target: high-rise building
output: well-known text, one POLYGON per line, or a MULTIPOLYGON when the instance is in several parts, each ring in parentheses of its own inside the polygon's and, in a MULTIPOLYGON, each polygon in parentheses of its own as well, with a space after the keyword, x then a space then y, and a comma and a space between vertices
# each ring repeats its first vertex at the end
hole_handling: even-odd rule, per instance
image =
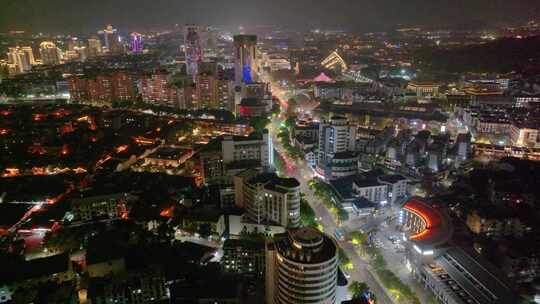
POLYGON ((201 44, 201 40, 199 31, 199 27, 192 25, 186 25, 184 35, 184 50, 186 61, 186 69, 188 74, 192 75, 194 82, 198 72, 198 66, 200 62, 203 58, 203 50, 201 44))
POLYGON ((88 58, 88 49, 84 46, 78 46, 74 48, 74 51, 77 55, 77 60, 81 61, 82 62, 86 61, 88 58))
POLYGON ((339 153, 350 152, 355 150, 357 128, 349 123, 345 117, 334 116, 328 122, 324 122, 319 125, 319 152, 317 162, 317 172, 326 178, 332 178, 332 163, 335 155, 339 153))
POLYGON ((258 65, 257 64, 257 35, 234 35, 235 67, 235 81, 236 85, 240 85, 242 83, 250 83, 257 80, 258 65))
POLYGON ((273 240, 267 244, 266 267, 266 303, 281 304, 295 304, 300 303, 311 304, 331 304, 336 303, 336 296, 338 269, 338 248, 332 239, 313 228, 301 228, 287 231, 283 234, 276 235, 273 240))
POLYGON ((191 80, 185 81, 181 84, 172 85, 170 82, 170 73, 163 70, 158 70, 154 72, 147 74, 141 76, 138 84, 140 93, 144 102, 158 105, 169 106, 169 107, 185 109, 190 107, 192 103, 193 89, 191 84, 191 80))
POLYGON ((137 54, 142 53, 143 49, 143 44, 142 35, 136 32, 132 32, 130 36, 131 36, 131 52, 135 54, 137 54))
POLYGON ((61 51, 54 43, 49 41, 45 41, 40 44, 40 52, 42 63, 45 65, 56 65, 60 64, 61 60, 61 55, 62 57, 61 51))
POLYGON ((102 47, 101 42, 98 37, 92 37, 88 39, 88 57, 90 58, 94 58, 101 54, 102 50, 102 47))
POLYGON ((217 40, 216 30, 210 27, 203 27, 200 32, 201 44, 201 46, 203 50, 203 57, 209 58, 210 57, 214 57, 216 56, 217 40))
POLYGON ((35 65, 35 61, 32 48, 30 47, 10 47, 8 54, 8 62, 12 65, 13 69, 16 73, 23 73, 27 72, 31 70, 33 65, 35 65))
POLYGON ((102 104, 109 104, 115 100, 130 100, 135 98, 136 93, 133 79, 131 75, 123 71, 118 71, 111 74, 100 74, 94 77, 86 77, 74 76, 70 78, 70 94, 72 99, 76 101, 89 102, 94 102, 102 104))
POLYGON ((232 98, 232 82, 227 79, 224 79, 215 74, 203 72, 198 74, 196 81, 196 106, 199 108, 208 108, 215 109, 219 108, 228 110, 230 101, 232 98))
POLYGON ((235 201, 237 206, 246 210, 247 221, 257 224, 277 225, 290 228, 295 228, 300 226, 300 183, 294 178, 283 178, 279 177, 274 173, 261 173, 257 170, 249 169, 238 174, 234 177, 235 201))
POLYGON ((122 53, 122 47, 121 43, 120 38, 117 31, 112 25, 108 25, 106 28, 98 32, 98 34, 103 35, 103 39, 105 46, 110 54, 117 54, 122 53))

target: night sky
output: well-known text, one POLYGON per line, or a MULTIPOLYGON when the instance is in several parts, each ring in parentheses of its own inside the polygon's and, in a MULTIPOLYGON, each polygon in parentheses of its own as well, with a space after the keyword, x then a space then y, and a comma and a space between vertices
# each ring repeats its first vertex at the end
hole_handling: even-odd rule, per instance
POLYGON ((38 31, 92 31, 110 22, 120 29, 133 30, 156 29, 168 27, 174 24, 194 23, 232 26, 262 24, 282 25, 287 27, 308 28, 320 27, 349 29, 367 31, 392 28, 399 24, 404 25, 474 25, 521 21, 540 17, 540 0, 249 0, 114 0, 0 0, 0 30, 20 29, 38 31))

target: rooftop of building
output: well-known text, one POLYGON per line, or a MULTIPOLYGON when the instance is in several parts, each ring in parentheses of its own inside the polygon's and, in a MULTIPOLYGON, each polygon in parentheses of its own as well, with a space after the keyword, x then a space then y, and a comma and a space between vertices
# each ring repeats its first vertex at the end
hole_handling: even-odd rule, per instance
POLYGON ((149 155, 148 158, 162 159, 173 160, 177 160, 191 151, 191 149, 189 149, 177 147, 167 146, 169 147, 160 147, 154 152, 149 155))
POLYGON ((103 194, 95 192, 80 192, 72 195, 74 196, 71 199, 72 204, 80 204, 94 202, 102 201, 115 200, 127 199, 127 194, 125 193, 117 193, 103 194))
POLYGON ((359 197, 353 201, 353 206, 357 209, 362 209, 377 208, 378 206, 378 205, 363 197, 359 197))
POLYGON ((245 160, 240 160, 232 161, 226 164, 226 169, 229 170, 237 170, 253 168, 259 168, 262 166, 260 160, 250 159, 243 159, 245 160))
POLYGON ((339 152, 334 154, 333 159, 339 160, 352 159, 358 158, 358 155, 354 152, 349 151, 345 151, 343 152, 339 152))
POLYGON ((264 238, 244 238, 236 239, 230 238, 224 241, 223 247, 224 249, 231 248, 240 248, 256 250, 265 250, 265 242, 264 238))
POLYGON ((309 137, 305 136, 298 136, 294 138, 296 139, 295 140, 300 143, 306 145, 318 143, 315 140, 309 137))
POLYGON ((453 247, 437 257, 432 265, 425 266, 429 273, 437 279, 441 284, 446 285, 448 291, 452 293, 453 297, 464 303, 494 304, 513 303, 517 297, 511 290, 510 285, 502 273, 491 265, 486 263, 479 257, 470 254, 457 247, 453 247))
POLYGON ((65 272, 69 270, 69 257, 67 253, 60 254, 38 259, 34 259, 30 261, 17 260, 7 264, 0 266, 0 283, 11 283, 31 279, 35 279, 43 277, 49 277, 55 274, 65 272))
POLYGON ((257 98, 252 97, 242 98, 240 105, 243 106, 266 106, 266 104, 264 102, 257 98))
POLYGON ((299 263, 312 264, 320 263, 331 260, 337 256, 337 248, 333 240, 316 229, 304 227, 305 228, 294 229, 282 234, 276 235, 274 243, 275 247, 279 254, 285 258, 299 263))
POLYGON ((398 174, 390 174, 388 175, 384 175, 379 177, 379 179, 380 181, 389 183, 394 184, 401 181, 405 181, 408 180, 407 178, 402 175, 398 174))
POLYGON ((318 130, 319 128, 319 124, 314 122, 310 122, 300 121, 295 125, 295 129, 300 130, 309 130, 313 129, 318 130))
POLYGON ((336 193, 337 193, 339 197, 346 200, 347 199, 351 199, 353 196, 352 189, 352 185, 353 181, 355 178, 355 176, 349 176, 345 177, 329 181, 331 186, 336 193))
POLYGON ((174 283, 170 286, 171 300, 176 303, 200 303, 199 301, 207 302, 210 298, 212 303, 221 301, 228 302, 229 299, 235 299, 239 298, 242 285, 242 280, 237 276, 220 276, 222 277, 209 278, 202 280, 188 280, 174 283))
POLYGON ((453 229, 451 221, 447 214, 436 206, 432 205, 418 197, 413 197, 403 205, 403 209, 414 214, 422 219, 425 223, 426 229, 418 233, 409 236, 410 241, 415 245, 422 250, 426 249, 430 250, 438 246, 446 244, 450 239, 453 233, 453 229))
POLYGON ((358 175, 354 178, 353 182, 357 187, 361 188, 368 187, 373 187, 382 186, 384 185, 375 178, 372 178, 366 177, 359 175, 358 175))
MULTIPOLYGON (((223 137, 223 141, 233 141, 238 142, 243 141, 247 141, 262 140, 262 137, 260 133, 254 132, 246 136, 229 136, 231 135, 225 136, 223 137)), ((264 134, 268 134, 268 130, 264 128, 263 133, 264 134)))
POLYGON ((431 81, 412 81, 408 83, 409 86, 426 87, 433 87, 438 86, 440 85, 436 83, 431 81))

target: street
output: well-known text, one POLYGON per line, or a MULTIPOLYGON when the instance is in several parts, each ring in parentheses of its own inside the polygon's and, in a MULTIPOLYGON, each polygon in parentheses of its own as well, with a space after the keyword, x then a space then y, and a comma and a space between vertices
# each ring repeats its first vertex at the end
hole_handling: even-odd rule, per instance
MULTIPOLYGON (((305 160, 301 160, 295 161, 286 156, 285 151, 281 143, 277 137, 278 129, 283 120, 278 116, 274 116, 268 128, 270 132, 276 151, 285 159, 287 172, 282 173, 285 175, 296 178, 301 183, 301 192, 305 194, 306 199, 315 212, 316 217, 323 227, 325 233, 332 235, 337 227, 336 223, 327 209, 315 195, 314 191, 308 187, 308 182, 314 178, 313 169, 309 168, 305 160)), ((389 297, 382 286, 376 280, 368 269, 369 264, 359 257, 354 246, 348 240, 351 238, 345 235, 345 241, 337 241, 339 246, 343 249, 355 267, 347 272, 351 275, 349 282, 355 281, 366 282, 372 292, 376 295, 378 303, 387 304, 395 303, 389 297)), ((282 100, 283 94, 281 91, 273 86, 272 90, 280 101, 282 108, 287 103, 282 100)))

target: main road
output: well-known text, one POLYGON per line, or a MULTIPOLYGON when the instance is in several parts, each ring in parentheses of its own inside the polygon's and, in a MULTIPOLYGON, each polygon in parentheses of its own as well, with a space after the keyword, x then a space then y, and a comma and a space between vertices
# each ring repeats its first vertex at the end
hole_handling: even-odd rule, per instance
MULTIPOLYGON (((316 196, 313 190, 309 187, 308 182, 314 178, 314 173, 305 160, 294 160, 288 157, 281 143, 277 137, 278 130, 283 120, 280 115, 274 117, 268 127, 276 150, 283 158, 286 163, 285 170, 282 174, 296 178, 301 183, 301 190, 305 195, 306 199, 315 212, 316 217, 318 221, 322 226, 324 231, 329 235, 333 235, 338 225, 328 210, 316 196)), ((394 303, 388 296, 383 286, 381 286, 368 269, 369 264, 360 258, 354 246, 348 241, 349 237, 345 237, 345 241, 338 241, 338 245, 343 249, 353 264, 353 269, 348 271, 351 276, 349 281, 355 281, 366 282, 377 298, 377 303, 386 304, 392 304, 394 303)), ((284 94, 279 88, 272 86, 272 91, 279 100, 283 108, 288 104, 283 100, 284 94)))

